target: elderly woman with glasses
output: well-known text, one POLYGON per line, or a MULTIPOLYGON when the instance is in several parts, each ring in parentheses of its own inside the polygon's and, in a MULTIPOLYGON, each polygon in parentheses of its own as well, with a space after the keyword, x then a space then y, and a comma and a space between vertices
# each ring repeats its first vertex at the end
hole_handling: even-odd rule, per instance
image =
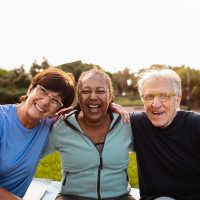
POLYGON ((130 189, 128 179, 127 169, 129 161, 129 148, 132 144, 132 134, 130 124, 124 124, 122 116, 109 110, 109 109, 114 97, 114 93, 110 77, 103 71, 97 69, 93 69, 82 73, 77 84, 77 93, 79 106, 76 111, 66 115, 59 119, 54 126, 47 146, 45 150, 45 155, 56 150, 61 154, 62 160, 62 175, 63 175, 61 191, 56 198, 58 200, 115 200, 135 200, 129 193, 130 189))
POLYGON ((0 105, 0 180, 0 200, 17 200, 22 198, 31 182, 36 169, 37 165, 47 141, 50 130, 54 119, 49 117, 54 116, 56 112, 63 107, 67 107, 71 105, 75 96, 75 83, 72 75, 55 68, 49 68, 37 74, 33 79, 29 87, 26 95, 20 98, 21 103, 15 104, 0 105))

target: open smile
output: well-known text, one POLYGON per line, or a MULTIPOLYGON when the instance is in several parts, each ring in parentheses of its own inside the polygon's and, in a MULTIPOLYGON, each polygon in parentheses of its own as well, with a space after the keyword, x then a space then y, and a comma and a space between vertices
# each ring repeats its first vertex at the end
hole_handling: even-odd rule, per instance
POLYGON ((155 115, 159 116, 165 114, 165 111, 159 112, 157 111, 153 111, 152 114, 155 115))
POLYGON ((98 112, 101 107, 99 104, 89 104, 88 107, 90 111, 91 112, 95 113, 98 112))
POLYGON ((38 104, 35 103, 34 106, 35 104, 36 109, 40 112, 44 113, 45 111, 45 110, 41 108, 38 104))

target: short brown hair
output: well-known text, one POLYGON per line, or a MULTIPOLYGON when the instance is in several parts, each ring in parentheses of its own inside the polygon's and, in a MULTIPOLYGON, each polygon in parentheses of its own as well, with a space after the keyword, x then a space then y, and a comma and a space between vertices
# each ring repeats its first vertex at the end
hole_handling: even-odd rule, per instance
MULTIPOLYGON (((29 87, 28 91, 31 92, 37 85, 41 85, 42 86, 48 90, 50 90, 54 92, 58 92, 61 98, 63 105, 63 107, 67 107, 71 105, 73 103, 75 96, 75 80, 73 74, 65 72, 59 69, 52 67, 47 69, 46 69, 41 72, 40 72, 34 76, 29 87)), ((21 98, 20 96, 20 101, 24 101, 26 100, 26 96, 22 96, 21 98)))

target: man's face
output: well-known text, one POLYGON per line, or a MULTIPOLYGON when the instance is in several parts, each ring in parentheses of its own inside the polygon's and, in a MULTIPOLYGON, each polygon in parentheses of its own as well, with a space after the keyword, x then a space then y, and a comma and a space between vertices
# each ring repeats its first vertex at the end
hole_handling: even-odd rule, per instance
POLYGON ((147 115, 147 116, 153 125, 157 127, 164 128, 168 126, 172 121, 176 115, 177 110, 179 107, 181 98, 180 96, 176 96, 174 91, 173 84, 169 81, 164 79, 156 78, 156 79, 145 81, 142 93, 144 104, 144 108, 147 115))

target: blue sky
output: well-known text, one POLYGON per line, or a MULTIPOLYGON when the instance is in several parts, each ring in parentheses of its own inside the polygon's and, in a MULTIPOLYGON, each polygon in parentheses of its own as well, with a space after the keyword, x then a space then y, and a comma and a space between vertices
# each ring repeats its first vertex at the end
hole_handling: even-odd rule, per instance
POLYGON ((200 16, 200 0, 16 0, 2 0, 0 3, 0 23, 1 27, 0 36, 0 67, 8 69, 19 67, 23 64, 27 71, 35 59, 40 64, 43 57, 47 58, 51 65, 55 65, 82 60, 82 62, 96 64, 111 72, 121 70, 127 67, 134 71, 139 69, 148 67, 152 64, 163 64, 177 66, 184 65, 200 69, 200 30, 199 26, 200 16))

